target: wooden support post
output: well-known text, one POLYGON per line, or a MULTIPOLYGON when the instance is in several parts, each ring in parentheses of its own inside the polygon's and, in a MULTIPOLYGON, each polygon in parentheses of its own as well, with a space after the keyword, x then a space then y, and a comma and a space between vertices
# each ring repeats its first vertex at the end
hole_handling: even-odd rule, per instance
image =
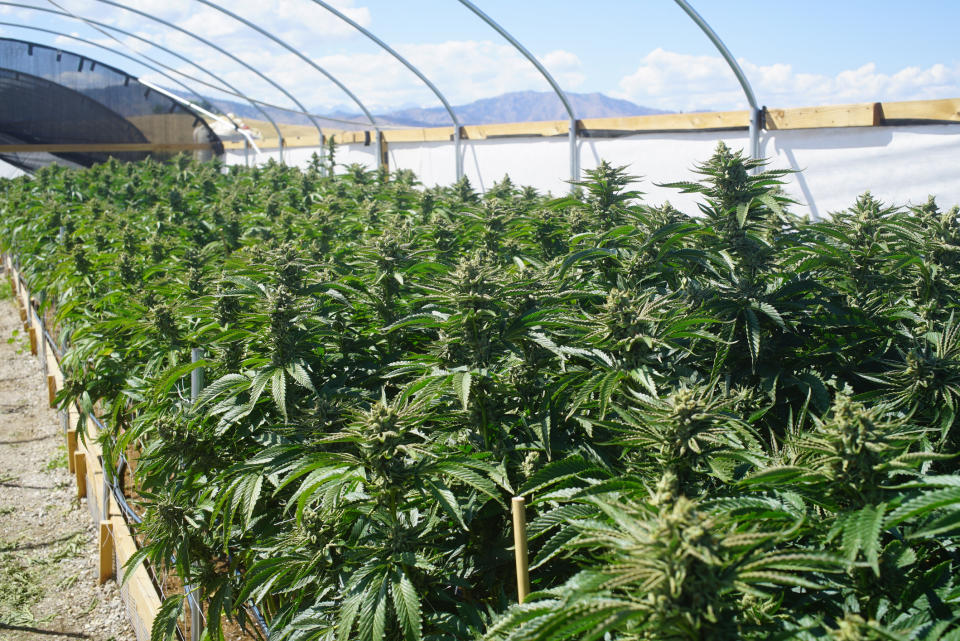
POLYGON ((26 329, 27 316, 26 311, 21 302, 18 298, 20 319, 26 329))
POLYGON ((512 510, 514 534, 515 557, 518 593, 518 602, 522 604, 530 592, 526 522, 525 498, 521 497, 512 497, 512 510))
POLYGON ((48 390, 48 394, 49 404, 51 408, 55 408, 55 399, 57 391, 56 382, 56 378, 52 375, 48 375, 47 378, 48 390))
POLYGON ((77 449, 77 435, 76 430, 68 429, 66 433, 68 467, 70 472, 75 472, 75 466, 74 455, 77 449))
POLYGON ((31 353, 33 355, 38 355, 38 349, 37 334, 35 328, 31 327, 28 329, 29 334, 31 353))
POLYGON ((380 144, 380 148, 381 152, 380 165, 385 172, 389 173, 390 169, 389 164, 389 159, 388 144, 382 131, 378 133, 380 144))
POLYGON ((82 451, 76 451, 74 454, 74 467, 77 485, 77 498, 81 499, 86 497, 86 454, 82 451))
POLYGON ((114 576, 114 546, 112 524, 110 520, 101 520, 99 523, 99 562, 98 583, 102 584, 114 576))

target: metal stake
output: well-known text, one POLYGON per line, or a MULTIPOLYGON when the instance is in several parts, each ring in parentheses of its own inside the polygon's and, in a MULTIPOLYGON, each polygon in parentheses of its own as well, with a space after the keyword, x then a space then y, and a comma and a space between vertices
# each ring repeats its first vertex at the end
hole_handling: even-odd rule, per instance
POLYGON ((454 132, 455 164, 456 181, 459 181, 463 175, 463 162, 461 146, 461 129, 459 125, 454 125, 454 132))
MULTIPOLYGON (((190 617, 190 633, 191 641, 199 641, 201 634, 201 623, 200 605, 196 595, 191 595, 192 589, 192 585, 186 584, 185 590, 189 597, 190 617)), ((191 400, 195 403, 204 384, 204 369, 199 367, 191 370, 191 400)), ((200 348, 192 348, 191 353, 191 362, 195 363, 203 359, 203 350, 200 348)), ((282 140, 281 142, 281 155, 282 153, 282 140)))
POLYGON ((577 145, 577 139, 578 129, 576 119, 571 118, 569 122, 569 127, 570 163, 570 169, 571 181, 579 181, 579 157, 577 145))
MULTIPOLYGON (((191 375, 191 400, 195 402, 198 399, 200 392, 204 385, 204 370, 201 366, 192 370, 191 375)), ((191 362, 196 363, 203 359, 203 352, 202 348, 192 348, 191 353, 191 362)))

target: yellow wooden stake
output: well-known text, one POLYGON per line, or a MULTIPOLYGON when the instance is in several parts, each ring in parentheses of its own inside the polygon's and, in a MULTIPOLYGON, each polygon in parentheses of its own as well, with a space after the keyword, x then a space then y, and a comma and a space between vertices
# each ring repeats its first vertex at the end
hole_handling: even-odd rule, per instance
POLYGON ((85 453, 81 451, 77 451, 74 455, 74 467, 77 485, 77 498, 81 499, 86 497, 86 457, 85 453))
POLYGON ((31 350, 31 355, 38 355, 38 346, 36 330, 32 326, 29 329, 29 334, 31 350))
POLYGON ((515 554, 518 594, 518 602, 522 604, 530 592, 526 522, 525 498, 521 497, 512 497, 512 510, 514 534, 515 554))
POLYGON ((110 520, 101 520, 99 523, 99 563, 98 581, 101 585, 114 576, 114 548, 112 524, 110 520))
POLYGON ((55 408, 55 399, 57 391, 56 382, 56 378, 52 375, 48 375, 47 378, 48 390, 48 394, 49 404, 51 408, 55 408))
POLYGON ((74 459, 74 455, 77 449, 77 435, 76 430, 68 430, 66 433, 68 468, 71 473, 75 471, 74 459))

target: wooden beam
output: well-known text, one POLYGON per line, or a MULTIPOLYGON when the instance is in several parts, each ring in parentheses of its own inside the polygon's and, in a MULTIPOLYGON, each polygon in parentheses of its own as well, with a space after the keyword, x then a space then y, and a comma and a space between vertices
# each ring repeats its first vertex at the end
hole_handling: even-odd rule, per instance
POLYGON ((29 330, 29 337, 31 350, 31 354, 35 356, 38 355, 38 346, 37 333, 34 327, 30 326, 28 332, 29 330))
POLYGON ((539 137, 566 136, 569 130, 569 120, 556 120, 554 121, 547 121, 512 123, 504 123, 484 125, 471 125, 462 127, 466 138, 472 140, 502 137, 524 137, 528 136, 539 137))
POLYGON ((214 147, 209 143, 98 143, 76 144, 52 144, 41 143, 37 144, 22 144, 0 145, 0 153, 40 152, 55 153, 85 153, 108 152, 167 152, 201 150, 208 150, 214 147))
MULTIPOLYGON (((131 615, 135 615, 139 619, 143 629, 149 631, 160 608, 160 599, 142 560, 131 573, 128 580, 121 588, 127 590, 133 605, 131 615)), ((126 523, 121 516, 115 516, 111 519, 116 556, 117 568, 124 567, 129 559, 136 553, 137 547, 126 523)))
MULTIPOLYGON (((883 125, 885 120, 924 120, 934 122, 960 122, 960 98, 951 99, 879 103, 865 103, 765 110, 766 128, 770 130, 872 126, 883 125)), ((631 132, 721 130, 744 129, 749 126, 750 111, 738 111, 690 113, 608 118, 588 118, 580 121, 581 131, 631 132)), ((462 131, 464 141, 502 137, 529 137, 562 136, 568 133, 569 121, 564 120, 493 124, 465 126, 462 131)), ((390 143, 442 142, 452 140, 453 126, 383 130, 384 140, 390 143)), ((368 130, 328 131, 336 144, 361 144, 365 142, 368 130)), ((309 137, 288 137, 289 147, 314 147, 318 144, 309 137)), ((276 138, 261 140, 263 148, 276 147, 276 138)), ((225 143, 225 147, 232 149, 243 148, 243 143, 225 143)))
POLYGON ((919 120, 945 122, 960 122, 960 98, 949 99, 914 101, 888 102, 882 103, 883 116, 887 120, 919 120))
POLYGON ((581 120, 582 129, 589 130, 634 132, 655 131, 673 131, 719 129, 734 129, 745 128, 749 126, 750 112, 745 111, 704 112, 609 118, 589 118, 581 120))
POLYGON ((443 142, 452 141, 454 133, 454 127, 440 127, 413 129, 385 130, 383 133, 386 140, 391 143, 414 142, 443 142))
POLYGON ((877 126, 882 124, 883 114, 879 103, 860 103, 855 104, 783 109, 767 109, 765 113, 765 129, 772 130, 847 127, 877 126))

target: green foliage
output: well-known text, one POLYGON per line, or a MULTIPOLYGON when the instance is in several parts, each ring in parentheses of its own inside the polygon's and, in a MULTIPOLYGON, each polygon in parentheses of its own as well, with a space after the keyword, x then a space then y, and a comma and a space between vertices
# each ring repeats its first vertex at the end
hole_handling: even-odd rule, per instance
MULTIPOLYGON (((602 163, 567 197, 550 200, 505 178, 482 196, 465 179, 448 188, 421 189, 408 172, 376 173, 355 164, 334 177, 333 149, 304 172, 274 164, 225 172, 181 158, 168 165, 107 163, 78 173, 51 166, 30 179, 5 181, 0 246, 23 260, 23 273, 69 346, 59 404, 79 403, 82 431, 95 407, 110 428, 99 436, 108 466, 123 452, 138 454, 134 482, 145 544, 137 558, 177 572, 206 605, 211 638, 221 638, 224 617, 251 626, 245 604, 252 600, 268 620, 270 640, 440 639, 958 639, 960 488, 954 458, 958 450, 960 218, 932 202, 908 211, 886 206, 868 194, 829 221, 812 223, 792 215, 779 186, 783 175, 720 145, 695 182, 672 185, 701 199, 695 216, 642 202, 627 169, 602 163), (508 505, 514 493, 529 497, 533 594, 524 605, 510 606, 515 593, 508 505), (207 384, 197 399, 190 398, 189 374, 201 367, 207 384)), ((171 596, 158 618, 154 639, 168 639, 184 602, 171 596)))

